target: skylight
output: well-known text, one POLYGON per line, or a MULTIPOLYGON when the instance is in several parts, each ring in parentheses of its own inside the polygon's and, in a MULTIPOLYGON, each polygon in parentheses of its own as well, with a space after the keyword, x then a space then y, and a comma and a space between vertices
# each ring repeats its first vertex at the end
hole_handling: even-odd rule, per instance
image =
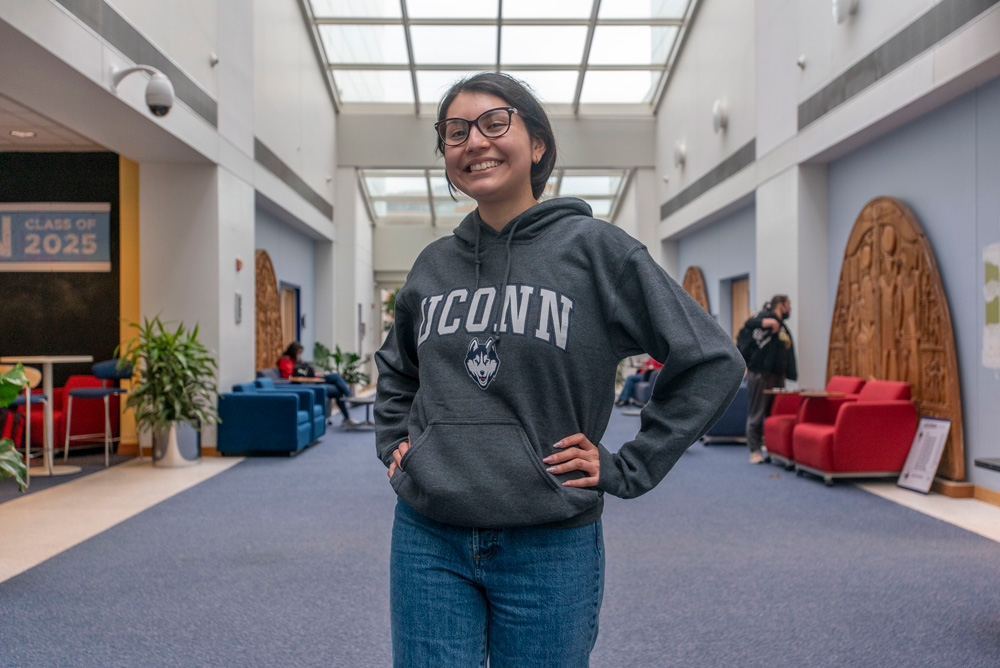
POLYGON ((502 70, 526 81, 556 113, 608 107, 652 112, 678 48, 678 40, 693 0, 519 0, 456 2, 449 0, 307 0, 327 62, 340 107, 347 110, 373 104, 414 105, 418 113, 431 111, 449 85, 460 78, 479 71, 502 70))
MULTIPOLYGON (((377 226, 397 225, 454 227, 476 207, 475 201, 456 191, 456 200, 451 198, 443 169, 387 170, 360 169, 361 184, 367 204, 377 226)), ((596 218, 610 220, 615 212, 627 180, 629 170, 588 170, 558 169, 553 172, 541 200, 556 197, 579 197, 590 205, 596 218)))

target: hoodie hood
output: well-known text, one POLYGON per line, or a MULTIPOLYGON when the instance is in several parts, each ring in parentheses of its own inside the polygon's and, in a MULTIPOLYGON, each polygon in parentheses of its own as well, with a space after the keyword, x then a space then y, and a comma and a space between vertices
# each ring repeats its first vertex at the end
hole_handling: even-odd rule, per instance
MULTIPOLYGON (((505 295, 511 272, 512 260, 511 244, 516 237, 519 242, 529 242, 543 235, 550 225, 567 217, 582 215, 591 218, 592 211, 590 206, 578 198, 556 198, 538 204, 526 210, 507 223, 499 233, 483 221, 479 215, 478 207, 466 217, 454 232, 455 236, 467 245, 471 244, 475 255, 475 289, 480 288, 481 262, 481 237, 487 233, 487 239, 499 241, 505 239, 506 267, 499 294, 505 295)), ((503 305, 502 298, 491 314, 488 325, 492 325, 499 320, 503 305)), ((498 348, 502 339, 502 335, 498 333, 493 342, 498 348)))
POLYGON ((592 210, 586 202, 576 198, 567 197, 546 200, 526 210, 507 223, 499 233, 481 220, 478 208, 467 215, 454 231, 455 236, 470 247, 474 248, 476 244, 477 230, 482 237, 481 243, 507 238, 513 231, 513 239, 518 242, 531 241, 547 231, 548 226, 568 216, 592 216, 592 210))

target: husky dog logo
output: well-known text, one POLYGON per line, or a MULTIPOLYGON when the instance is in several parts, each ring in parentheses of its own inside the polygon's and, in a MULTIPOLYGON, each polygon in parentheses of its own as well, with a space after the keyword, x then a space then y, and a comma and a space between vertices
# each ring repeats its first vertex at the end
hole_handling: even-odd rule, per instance
POLYGON ((466 368, 469 374, 482 389, 486 389, 496 376, 500 362, 493 339, 489 338, 485 344, 480 344, 477 338, 473 338, 468 349, 465 361, 466 368))

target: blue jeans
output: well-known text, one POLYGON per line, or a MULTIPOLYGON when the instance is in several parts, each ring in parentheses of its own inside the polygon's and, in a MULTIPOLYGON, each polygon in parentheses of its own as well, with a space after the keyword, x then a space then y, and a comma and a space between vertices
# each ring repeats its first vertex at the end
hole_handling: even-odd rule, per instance
POLYGON ((345 380, 338 373, 329 373, 324 376, 327 387, 327 395, 335 401, 342 414, 346 418, 350 417, 344 398, 351 396, 351 391, 345 380))
POLYGON ((589 656, 598 636, 598 618, 603 596, 605 562, 601 520, 575 529, 516 528, 475 529, 439 523, 418 513, 403 502, 397 501, 392 537, 390 589, 393 665, 397 668, 485 668, 488 656, 490 668, 579 668, 589 666, 589 656))

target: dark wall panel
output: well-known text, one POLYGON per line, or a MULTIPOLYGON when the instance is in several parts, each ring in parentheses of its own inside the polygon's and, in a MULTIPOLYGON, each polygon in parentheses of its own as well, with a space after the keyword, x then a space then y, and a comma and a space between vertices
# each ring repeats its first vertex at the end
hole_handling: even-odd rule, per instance
MULTIPOLYGON (((51 355, 90 354, 97 361, 111 358, 119 340, 119 157, 111 153, 0 153, 0 202, 110 202, 110 245, 112 269, 110 273, 0 273, 0 355, 51 355)), ((58 364, 53 367, 55 386, 62 385, 70 374, 90 374, 90 364, 76 365, 58 364)))

